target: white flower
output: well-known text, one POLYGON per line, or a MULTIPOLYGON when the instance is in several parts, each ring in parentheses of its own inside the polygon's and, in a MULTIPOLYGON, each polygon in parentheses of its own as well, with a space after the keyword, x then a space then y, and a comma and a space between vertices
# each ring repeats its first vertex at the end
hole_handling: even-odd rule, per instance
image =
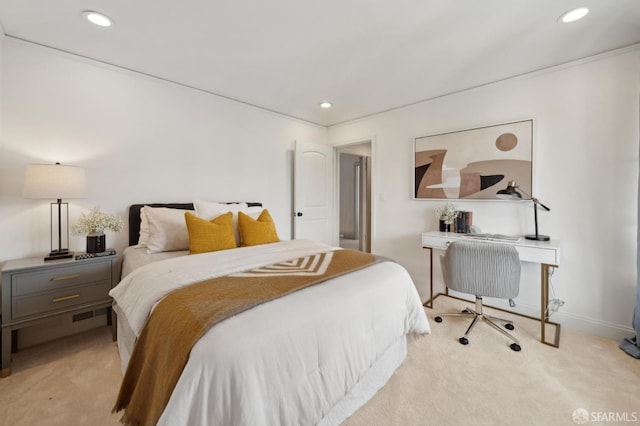
POLYGON ((435 210, 436 217, 440 220, 444 221, 447 224, 451 224, 456 219, 457 213, 454 205, 450 201, 443 206, 437 207, 435 210))
POLYGON ((124 226, 124 222, 119 216, 106 214, 100 211, 99 206, 92 208, 88 214, 82 213, 80 218, 76 224, 72 226, 72 234, 86 234, 100 232, 107 230, 118 232, 122 230, 124 226))

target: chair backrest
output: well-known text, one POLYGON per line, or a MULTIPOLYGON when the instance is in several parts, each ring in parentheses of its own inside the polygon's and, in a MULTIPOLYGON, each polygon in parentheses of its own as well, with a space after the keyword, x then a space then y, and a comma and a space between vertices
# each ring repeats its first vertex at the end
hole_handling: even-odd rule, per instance
POLYGON ((449 245, 442 259, 442 266, 445 283, 452 290, 475 295, 508 299, 517 297, 519 290, 521 266, 519 256, 515 247, 511 245, 467 240, 461 239, 453 242, 449 245))

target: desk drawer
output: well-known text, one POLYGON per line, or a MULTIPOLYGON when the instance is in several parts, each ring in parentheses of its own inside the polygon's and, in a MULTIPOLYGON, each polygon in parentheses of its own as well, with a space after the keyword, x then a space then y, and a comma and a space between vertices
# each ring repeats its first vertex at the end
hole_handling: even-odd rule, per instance
POLYGON ((451 242, 461 237, 457 236, 452 238, 447 236, 431 235, 422 235, 422 247, 429 247, 437 249, 446 249, 451 242))
MULTIPOLYGON (((491 240, 478 240, 486 243, 501 244, 507 244, 512 245, 517 249, 521 261, 553 265, 559 265, 559 249, 557 244, 552 245, 545 242, 535 242, 524 240, 514 242, 491 240)), ((445 250, 451 242, 466 238, 459 234, 454 234, 449 236, 444 233, 437 233, 433 234, 425 233, 422 236, 422 247, 430 247, 437 250, 445 250)))
POLYGON ((107 262, 101 262, 99 263, 86 263, 36 271, 20 273, 13 275, 12 284, 12 295, 15 297, 45 291, 49 291, 76 286, 83 284, 106 280, 111 281, 111 264, 107 262))
POLYGON ((27 317, 32 315, 49 313, 58 310, 91 302, 109 299, 108 293, 111 287, 111 280, 75 287, 70 287, 55 291, 19 297, 14 297, 12 301, 12 318, 17 319, 27 317))
POLYGON ((516 247, 518 251, 521 261, 530 262, 553 265, 559 265, 559 254, 557 249, 549 248, 548 249, 539 247, 531 247, 520 245, 516 247))

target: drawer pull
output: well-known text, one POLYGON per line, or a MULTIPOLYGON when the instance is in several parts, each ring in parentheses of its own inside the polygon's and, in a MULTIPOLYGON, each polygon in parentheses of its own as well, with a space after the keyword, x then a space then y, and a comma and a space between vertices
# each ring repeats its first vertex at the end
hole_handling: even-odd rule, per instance
POLYGON ((51 278, 51 281, 60 281, 72 279, 81 277, 80 276, 80 274, 72 274, 74 275, 69 275, 51 278))
POLYGON ((60 297, 52 299, 52 302, 56 303, 68 300, 74 299, 80 297, 80 294, 74 294, 68 296, 60 297))

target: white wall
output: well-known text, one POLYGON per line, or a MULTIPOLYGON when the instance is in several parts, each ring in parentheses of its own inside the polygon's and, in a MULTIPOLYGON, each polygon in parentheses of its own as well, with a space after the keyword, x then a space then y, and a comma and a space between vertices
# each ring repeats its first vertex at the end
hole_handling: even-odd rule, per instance
MULTIPOLYGON (((204 93, 6 37, 0 44, 1 61, 0 200, 0 264, 7 259, 43 254, 49 250, 48 203, 21 198, 24 173, 29 162, 59 162, 87 167, 88 198, 71 201, 72 222, 81 212, 98 203, 104 211, 126 215, 127 206, 135 202, 190 201, 194 198, 262 201, 272 212, 282 238, 291 237, 291 154, 294 139, 326 144, 326 129, 204 93)), ((636 278, 635 274, 639 123, 640 53, 637 46, 597 58, 471 90, 330 128, 328 134, 333 144, 374 138, 374 252, 394 258, 408 268, 424 298, 427 281, 426 251, 420 248, 420 232, 436 227, 433 210, 441 201, 413 201, 413 137, 528 118, 534 118, 535 160, 534 193, 553 210, 540 214, 540 231, 562 241, 562 263, 553 278, 554 295, 567 303, 553 318, 568 326, 615 337, 629 333, 635 298, 636 278)), ((460 208, 474 210, 474 223, 489 232, 531 233, 533 224, 531 204, 494 201, 455 202, 460 208)), ((521 312, 537 314, 539 293, 539 269, 527 264, 518 301, 521 312)), ((127 242, 126 232, 108 235, 108 244, 122 250, 127 242)), ((84 250, 83 237, 72 237, 71 249, 84 250)))
MULTIPOLYGON (((0 263, 13 258, 42 255, 49 251, 49 205, 45 200, 29 200, 21 198, 25 169, 29 163, 52 163, 56 161, 86 167, 88 187, 86 199, 70 200, 71 222, 90 207, 97 205, 104 211, 125 216, 129 205, 138 202, 189 202, 196 198, 224 201, 261 201, 272 212, 281 239, 291 238, 291 165, 294 140, 326 144, 327 129, 285 117, 244 104, 6 37, 2 45, 2 131, 0 141, 0 263)), ((107 244, 121 251, 127 244, 127 231, 107 235, 107 244)), ((85 248, 84 236, 71 237, 70 249, 81 251, 85 248)))
MULTIPOLYGON (((376 140, 375 165, 375 252, 394 258, 408 268, 422 295, 426 300, 428 278, 427 251, 420 248, 421 231, 437 229, 433 208, 442 204, 442 200, 417 201, 412 199, 413 177, 413 138, 432 134, 530 118, 534 118, 534 193, 552 209, 550 213, 539 211, 540 232, 562 241, 561 265, 552 278, 554 296, 567 302, 552 319, 567 326, 617 338, 630 333, 636 293, 636 235, 638 163, 640 71, 640 45, 620 51, 429 101, 329 128, 329 140, 333 145, 374 135, 376 140)), ((474 211, 473 222, 486 232, 521 234, 533 233, 533 210, 530 202, 497 201, 455 201, 457 208, 474 211)), ((521 312, 539 316, 539 267, 530 263, 524 267, 518 308, 521 312)))

